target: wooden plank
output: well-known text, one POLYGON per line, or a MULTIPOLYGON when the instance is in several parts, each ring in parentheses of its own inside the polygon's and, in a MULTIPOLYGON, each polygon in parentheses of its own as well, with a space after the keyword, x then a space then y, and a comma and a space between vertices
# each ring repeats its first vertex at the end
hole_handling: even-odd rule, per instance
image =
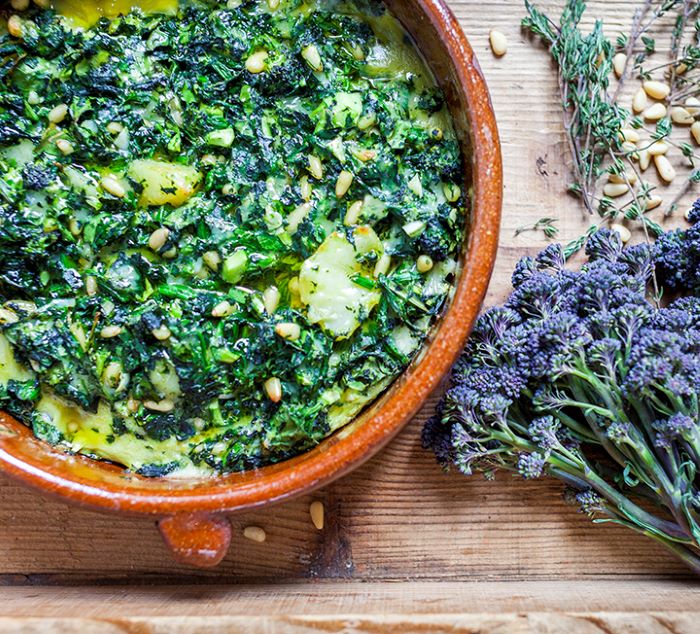
POLYGON ((0 632, 58 633, 84 631, 101 633, 126 632, 172 633, 193 632, 299 633, 324 631, 363 632, 457 632, 510 633, 570 631, 575 634, 594 632, 653 632, 678 634, 696 632, 700 588, 678 583, 604 581, 600 582, 432 583, 393 584, 323 583, 287 586, 187 587, 123 588, 7 588, 0 591, 0 632))
MULTIPOLYGON (((298 581, 321 579, 383 580, 596 579, 623 579, 686 576, 686 569, 657 545, 618 526, 595 526, 562 501, 560 485, 552 481, 524 482, 501 474, 495 482, 442 474, 430 456, 420 449, 421 422, 432 412, 432 402, 383 454, 352 475, 317 494, 327 505, 328 528, 316 532, 307 516, 310 497, 233 519, 237 534, 231 553, 219 570, 207 572, 188 570, 172 562, 150 521, 98 515, 46 499, 0 477, 0 585, 176 581, 185 579, 191 582, 298 581), (269 539, 263 546, 240 539, 240 530, 249 523, 264 526, 269 539)), ((476 50, 490 86, 502 136, 506 177, 504 218, 498 262, 487 301, 492 305, 508 293, 510 273, 519 256, 536 252, 547 243, 540 234, 526 233, 514 238, 515 229, 547 215, 559 217, 560 237, 564 241, 577 237, 590 221, 582 218, 576 201, 564 193, 566 184, 565 154, 553 68, 546 53, 522 35, 518 24, 524 12, 521 0, 450 0, 476 50), (488 50, 488 31, 497 27, 509 37, 509 54, 497 61, 488 50)), ((604 17, 612 33, 629 22, 637 0, 590 0, 587 23, 595 16, 604 17)), ((563 0, 544 0, 539 5, 557 15, 563 0)))

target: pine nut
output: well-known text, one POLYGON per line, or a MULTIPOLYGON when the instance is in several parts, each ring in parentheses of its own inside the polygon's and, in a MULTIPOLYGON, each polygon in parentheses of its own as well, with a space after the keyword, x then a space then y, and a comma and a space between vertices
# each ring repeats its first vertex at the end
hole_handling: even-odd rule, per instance
POLYGON ((350 205, 346 213, 344 221, 344 226, 353 226, 358 224, 361 214, 363 206, 363 201, 356 201, 350 205))
POLYGON ((663 119, 667 114, 667 110, 666 106, 660 103, 655 103, 644 111, 642 116, 645 120, 652 121, 657 121, 663 119))
POLYGON ((100 336, 105 339, 117 337, 119 335, 123 332, 123 328, 120 326, 114 325, 112 326, 107 326, 103 328, 100 332, 100 336))
POLYGON ((81 229, 80 225, 76 219, 77 218, 71 218, 69 222, 69 230, 72 235, 76 237, 80 235, 82 230, 81 229))
POLYGON ((694 139, 697 144, 700 144, 700 121, 695 121, 697 122, 693 123, 690 129, 692 135, 694 139))
POLYGON ((17 38, 21 38, 23 34, 23 27, 21 19, 18 15, 13 15, 9 17, 7 23, 7 27, 8 31, 13 37, 17 38))
POLYGON ((245 538, 258 543, 262 543, 266 541, 266 532, 262 528, 255 526, 248 526, 243 529, 243 535, 245 538))
POLYGON ((233 307, 228 301, 224 300, 218 304, 213 308, 211 313, 213 317, 218 318, 229 316, 233 311, 233 307))
POLYGON ((700 100, 694 97, 689 97, 685 102, 685 107, 689 114, 694 116, 700 114, 700 100))
POLYGON ((276 311, 279 305, 280 296, 280 292, 276 286, 269 286, 263 293, 263 303, 265 307, 266 312, 271 315, 276 311))
POLYGON ((51 4, 51 0, 33 0, 35 5, 43 9, 47 9, 50 8, 51 4))
POLYGON ((612 64, 615 74, 618 79, 621 78, 625 70, 627 62, 627 55, 623 53, 617 53, 613 58, 612 64))
POLYGON ((367 149, 363 149, 353 152, 357 159, 363 162, 368 162, 372 160, 376 157, 377 152, 375 150, 367 149))
POLYGON ((27 96, 27 100, 30 105, 37 105, 41 103, 42 99, 40 95, 35 91, 34 90, 30 90, 27 96))
POLYGON ((288 287, 289 292, 293 295, 300 295, 299 277, 294 277, 289 280, 288 287))
POLYGON ((641 171, 646 171, 651 163, 651 156, 648 151, 648 149, 643 149, 638 152, 639 160, 639 166, 641 171))
POLYGON ((433 269, 434 264, 433 259, 426 255, 422 255, 417 258, 417 270, 421 273, 426 273, 433 269))
POLYGON ((323 530, 324 526, 324 511, 325 511, 323 503, 319 501, 313 501, 310 505, 309 510, 311 519, 313 524, 317 530, 323 530))
POLYGON ((221 261, 221 257, 218 252, 214 251, 207 251, 202 255, 202 259, 204 263, 209 269, 213 271, 217 271, 220 265, 221 261))
POLYGON ((635 94, 633 98, 632 107, 634 112, 638 114, 645 110, 647 106, 648 102, 647 95, 643 88, 640 88, 635 94))
POLYGON ((685 108, 678 106, 671 108, 671 120, 675 123, 681 125, 692 125, 695 121, 694 117, 685 108))
POLYGON ((489 37, 491 49, 496 56, 501 57, 506 54, 508 45, 508 41, 506 36, 501 32, 495 29, 490 31, 489 37))
POLYGON ((159 341, 165 341, 170 338, 172 333, 167 326, 161 325, 160 327, 152 330, 152 336, 159 341))
POLYGON ((323 63, 319 52, 317 47, 313 44, 302 48, 301 54, 304 59, 308 64, 314 71, 319 72, 323 70, 323 63))
POLYGON ((308 175, 303 175, 300 180, 300 190, 302 198, 306 201, 310 201, 312 194, 312 187, 309 180, 308 175))
POLYGON ((64 139, 60 139, 56 141, 56 145, 59 150, 63 155, 67 156, 75 152, 74 146, 68 140, 64 139))
POLYGON ((607 176, 610 183, 619 184, 627 184, 634 185, 637 181, 637 175, 634 171, 629 171, 622 174, 611 173, 607 176))
POLYGON ((638 149, 636 145, 636 144, 629 142, 624 142, 621 144, 621 148, 625 153, 629 154, 636 153, 638 149))
POLYGON ((113 121, 107 124, 106 129, 110 134, 115 135, 119 134, 124 130, 124 126, 120 122, 113 121))
POLYGON ((620 137, 622 141, 630 142, 635 144, 639 142, 641 138, 639 133, 635 130, 630 128, 625 128, 620 131, 620 137))
POLYGON ((301 329, 299 325, 294 323, 280 323, 275 326, 275 331, 278 336, 282 338, 290 341, 294 341, 298 340, 301 334, 301 329))
POLYGON ((11 0, 10 4, 13 9, 17 11, 22 11, 26 10, 29 6, 29 0, 11 0))
POLYGON ((173 247, 162 253, 162 257, 166 259, 174 259, 177 255, 178 252, 176 247, 173 247))
POLYGON ((52 109, 48 113, 47 117, 50 123, 57 124, 62 122, 66 117, 68 113, 68 108, 67 104, 63 103, 56 106, 52 109))
POLYGON ((171 412, 174 408, 174 402, 168 399, 164 399, 158 402, 149 400, 143 402, 144 407, 149 410, 158 412, 165 413, 171 412))
POLYGON ((168 238, 170 235, 170 231, 168 228, 162 227, 152 232, 149 238, 148 244, 150 249, 157 252, 167 243, 168 238))
POLYGON ((377 278, 381 275, 386 275, 391 265, 391 258, 388 254, 384 253, 379 259, 376 264, 374 270, 374 277, 377 278))
POLYGON ((614 231, 618 233, 623 244, 626 244, 631 238, 631 232, 625 226, 618 224, 614 224, 610 227, 612 231, 614 231))
POLYGON ((265 50, 261 50, 254 53, 247 58, 245 65, 247 71, 252 74, 260 74, 266 70, 266 64, 268 57, 268 52, 265 50))
POLYGON ((269 398, 273 403, 277 403, 281 401, 282 397, 282 385, 280 379, 276 377, 272 377, 265 382, 264 387, 267 394, 269 398))
POLYGON ((312 176, 317 180, 321 180, 323 177, 323 166, 321 161, 318 157, 314 155, 310 155, 308 158, 309 166, 309 171, 312 176))
POLYGON ((666 142, 662 141, 656 141, 650 145, 647 149, 650 155, 650 156, 654 156, 665 155, 669 151, 670 147, 666 142))
POLYGON ((654 196, 649 197, 645 202, 644 206, 647 211, 652 210, 660 206, 663 200, 660 196, 654 196))
POLYGON ((354 180, 354 176, 350 171, 342 170, 339 175, 336 184, 335 191, 337 198, 343 198, 348 191, 354 180))
POLYGON ((675 179, 676 172, 668 159, 665 155, 658 155, 654 157, 655 165, 660 177, 669 184, 675 179))
POLYGON ((613 198, 621 196, 629 192, 629 187, 625 184, 613 183, 609 183, 604 186, 603 191, 604 195, 608 197, 613 198))
POLYGON ((660 81, 650 80, 643 82, 643 87, 648 96, 660 100, 666 99, 669 95, 671 90, 669 85, 660 81))
POLYGON ((117 179, 113 176, 106 176, 101 179, 100 184, 103 189, 108 193, 118 198, 123 198, 126 194, 126 190, 117 179))
POLYGON ((280 4, 280 0, 268 0, 268 5, 269 9, 273 11, 277 9, 278 8, 280 4))

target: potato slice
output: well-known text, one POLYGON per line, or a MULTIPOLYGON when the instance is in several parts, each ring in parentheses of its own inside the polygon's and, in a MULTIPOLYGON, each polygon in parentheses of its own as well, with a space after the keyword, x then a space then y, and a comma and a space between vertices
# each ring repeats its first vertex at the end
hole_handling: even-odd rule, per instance
POLYGON ((319 248, 316 253, 303 263, 299 278, 299 285, 302 304, 307 305, 308 317, 311 322, 320 324, 324 329, 337 339, 349 338, 380 300, 381 290, 374 288, 367 288, 357 283, 357 275, 367 280, 373 280, 373 258, 367 257, 374 253, 378 259, 384 253, 383 245, 372 228, 367 226, 355 228, 352 244, 344 234, 336 232, 330 235, 319 248))
POLYGON ((130 165, 127 171, 127 176, 143 187, 140 199, 141 204, 148 206, 158 206, 166 204, 170 204, 175 207, 182 205, 195 193, 202 179, 202 174, 192 166, 153 160, 135 160, 130 165))

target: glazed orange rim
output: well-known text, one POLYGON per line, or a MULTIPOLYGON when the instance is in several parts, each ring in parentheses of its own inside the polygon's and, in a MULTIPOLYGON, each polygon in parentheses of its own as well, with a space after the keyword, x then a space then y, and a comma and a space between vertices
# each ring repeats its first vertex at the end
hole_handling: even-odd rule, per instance
MULTIPOLYGON (((486 84, 473 52, 455 16, 442 0, 422 0, 425 17, 439 35, 453 65, 451 92, 456 94, 459 107, 465 109, 471 138, 462 144, 463 155, 467 146, 472 163, 466 168, 473 187, 471 212, 461 259, 461 270, 452 301, 419 358, 366 413, 312 450, 290 460, 258 470, 196 480, 150 479, 128 473, 119 467, 80 456, 70 456, 37 440, 28 428, 4 413, 0 413, 0 470, 35 488, 96 509, 159 515, 199 512, 232 512, 254 508, 299 495, 341 477, 373 456, 388 443, 417 412, 457 359, 479 311, 488 286, 497 250, 502 198, 502 165, 497 127, 486 84)), ((457 105, 451 104, 453 117, 457 105)))

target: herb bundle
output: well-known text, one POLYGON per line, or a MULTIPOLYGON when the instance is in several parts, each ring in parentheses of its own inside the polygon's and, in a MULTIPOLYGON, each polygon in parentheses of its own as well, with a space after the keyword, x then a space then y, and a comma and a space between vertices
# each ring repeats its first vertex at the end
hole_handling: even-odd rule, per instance
MULTIPOLYGON (((686 184, 676 198, 666 203, 665 214, 673 213, 679 200, 700 178, 700 171, 695 169, 696 154, 692 143, 672 140, 674 126, 691 126, 691 138, 700 144, 700 123, 694 120, 699 113, 700 75, 697 71, 700 58, 700 37, 699 4, 690 0, 645 0, 635 12, 629 33, 620 34, 614 43, 605 36, 602 21, 596 21, 590 33, 583 30, 581 24, 586 5, 584 0, 568 0, 557 24, 526 0, 527 15, 522 27, 542 39, 556 63, 565 131, 572 161, 573 180, 568 189, 580 199, 585 210, 602 218, 602 223, 625 220, 641 224, 647 234, 660 235, 664 229, 647 214, 663 203, 654 183, 643 174, 654 163, 661 181, 671 183, 677 176, 670 158, 674 152, 682 154, 688 166, 686 184), (660 64, 650 63, 656 51, 655 31, 664 20, 673 20, 669 60, 660 64), (655 83, 646 93, 641 85, 630 108, 623 107, 623 87, 634 77, 646 88, 655 83)), ((567 257, 582 247, 596 226, 588 234, 571 243, 565 250, 567 257)), ((533 228, 542 228, 548 237, 553 236, 552 224, 544 220, 533 228)))
POLYGON ((567 497, 591 517, 620 524, 658 540, 700 574, 700 411, 700 200, 688 215, 694 226, 689 230, 664 233, 653 246, 643 244, 623 249, 618 233, 602 228, 587 241, 588 263, 576 272, 566 269, 563 247, 554 243, 535 258, 525 257, 513 274, 514 291, 505 304, 483 314, 453 374, 451 387, 423 432, 424 446, 433 450, 445 468, 452 464, 465 474, 509 470, 529 479, 546 475, 556 477, 566 485, 567 497), (652 278, 672 300, 662 307, 651 301, 652 278))

